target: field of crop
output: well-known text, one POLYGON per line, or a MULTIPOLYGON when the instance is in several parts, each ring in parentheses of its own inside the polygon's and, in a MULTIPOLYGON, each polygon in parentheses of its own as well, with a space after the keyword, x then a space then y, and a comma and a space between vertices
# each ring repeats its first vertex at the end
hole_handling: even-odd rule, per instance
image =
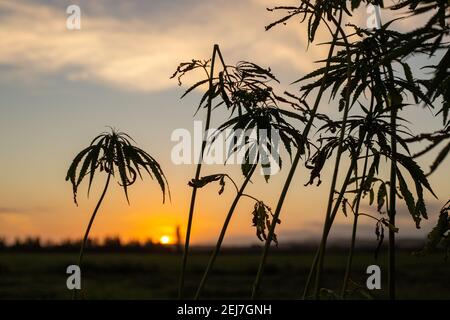
MULTIPOLYGON (((85 299, 135 299, 176 298, 180 264, 180 257, 173 254, 115 254, 87 253, 82 278, 82 284, 85 299)), ((48 253, 1 253, 0 258, 0 299, 16 298, 33 299, 71 299, 71 293, 66 288, 66 267, 76 261, 76 254, 48 253)), ((440 254, 417 257, 405 252, 399 254, 398 265, 398 299, 450 299, 450 282, 449 265, 440 254)), ((255 254, 227 254, 219 257, 213 274, 205 289, 203 298, 248 298, 257 268, 259 255, 255 254)), ((312 253, 298 254, 283 253, 270 255, 262 285, 262 298, 293 299, 300 297, 312 259, 312 253)), ((386 297, 386 256, 380 256, 376 261, 371 253, 358 253, 355 258, 353 279, 356 283, 364 285, 367 277, 365 270, 369 264, 379 264, 382 271, 382 290, 370 291, 374 298, 381 299, 386 297)), ((326 287, 338 293, 343 279, 346 254, 331 252, 327 257, 324 282, 326 287)), ((194 254, 189 261, 186 286, 186 293, 192 296, 204 269, 208 258, 207 254, 194 254)), ((352 297, 367 299, 359 290, 352 297)))

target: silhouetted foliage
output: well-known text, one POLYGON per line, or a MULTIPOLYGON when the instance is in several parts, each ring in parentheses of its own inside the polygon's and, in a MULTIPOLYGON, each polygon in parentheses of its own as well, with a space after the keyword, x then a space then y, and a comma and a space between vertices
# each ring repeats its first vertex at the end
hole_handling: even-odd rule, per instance
POLYGON ((90 145, 79 153, 74 159, 67 172, 66 181, 70 181, 73 187, 74 201, 77 204, 77 191, 79 186, 85 177, 89 174, 89 180, 88 195, 95 175, 96 171, 102 172, 103 171, 113 176, 118 172, 119 176, 119 183, 123 188, 127 200, 129 203, 128 192, 128 187, 132 185, 136 180, 137 176, 143 178, 141 170, 145 170, 151 178, 155 178, 160 186, 163 196, 163 202, 164 202, 166 191, 170 193, 167 187, 167 180, 160 166, 153 157, 143 150, 132 145, 131 141, 135 141, 127 134, 122 132, 117 132, 112 129, 110 133, 103 133, 94 138, 90 145))

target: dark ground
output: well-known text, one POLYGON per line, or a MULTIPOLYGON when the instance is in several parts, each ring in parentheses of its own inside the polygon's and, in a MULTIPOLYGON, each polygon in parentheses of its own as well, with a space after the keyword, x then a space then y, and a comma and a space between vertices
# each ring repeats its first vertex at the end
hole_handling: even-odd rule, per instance
MULTIPOLYGON (((94 253, 86 252, 82 278, 83 294, 85 299, 131 299, 176 298, 180 263, 180 256, 172 253, 94 253)), ((66 288, 66 267, 76 262, 77 255, 66 253, 0 253, 0 299, 70 299, 72 294, 66 288)), ((398 256, 397 286, 399 299, 450 299, 450 262, 445 262, 442 254, 435 254, 424 256, 414 256, 409 252, 401 252, 398 256)), ((249 298, 260 255, 256 253, 227 253, 218 258, 214 272, 207 285, 204 294, 205 298, 249 298)), ((261 298, 280 299, 294 299, 299 298, 303 289, 313 256, 313 253, 290 253, 270 254, 262 287, 261 298)), ((382 271, 382 289, 369 292, 377 299, 385 298, 386 291, 386 255, 381 255, 376 261, 372 253, 359 253, 355 256, 352 280, 364 286, 367 278, 365 271, 368 265, 378 264, 382 271)), ((346 259, 346 252, 330 252, 326 259, 324 286, 336 292, 340 292, 346 259)), ((191 298, 207 262, 208 254, 197 253, 190 258, 186 283, 187 296, 191 298)), ((355 291, 351 297, 366 299, 365 291, 355 291)))

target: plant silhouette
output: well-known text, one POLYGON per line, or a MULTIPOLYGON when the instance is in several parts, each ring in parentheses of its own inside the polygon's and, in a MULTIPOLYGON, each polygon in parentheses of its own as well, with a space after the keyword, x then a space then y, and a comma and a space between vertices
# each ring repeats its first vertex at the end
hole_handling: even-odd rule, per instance
POLYGON ((88 177, 89 181, 88 190, 88 196, 93 181, 96 174, 103 173, 107 176, 104 188, 94 209, 84 235, 79 254, 78 265, 81 269, 84 251, 95 217, 107 193, 111 178, 117 177, 118 183, 123 189, 127 201, 129 204, 128 188, 135 183, 138 176, 142 179, 145 172, 152 178, 156 179, 161 189, 164 203, 167 192, 170 198, 170 193, 167 180, 158 162, 145 151, 133 145, 134 141, 128 134, 111 129, 111 131, 103 133, 94 138, 89 146, 81 151, 74 159, 67 172, 66 181, 72 182, 74 201, 77 205, 77 197, 78 189, 84 178, 88 177))
MULTIPOLYGON (((422 190, 427 189, 434 194, 424 172, 409 153, 409 143, 427 140, 432 143, 415 157, 421 156, 448 139, 448 68, 449 48, 443 39, 450 32, 447 21, 449 4, 445 1, 403 1, 389 8, 393 11, 408 8, 409 12, 403 14, 402 19, 425 13, 434 13, 424 26, 405 34, 390 29, 396 20, 389 21, 374 29, 342 24, 343 16, 350 17, 363 3, 383 6, 383 1, 337 1, 327 0, 311 2, 304 0, 297 6, 280 6, 267 9, 272 12, 283 12, 283 16, 267 26, 266 31, 295 17, 306 23, 309 44, 314 42, 317 29, 321 26, 328 29, 330 36, 328 58, 317 62, 326 64, 293 83, 301 83, 301 99, 306 99, 314 93, 315 101, 309 118, 311 122, 302 133, 304 142, 308 141, 310 127, 319 120, 325 120, 325 124, 317 132, 330 133, 329 137, 319 137, 317 151, 307 158, 306 167, 311 170, 309 185, 317 179, 321 183, 320 173, 334 153, 335 160, 321 242, 313 262, 302 297, 307 298, 313 285, 313 297, 317 299, 325 291, 329 297, 330 290, 322 287, 322 277, 328 236, 340 207, 345 211, 349 205, 354 215, 351 244, 341 296, 345 296, 350 273, 356 238, 358 216, 368 216, 375 219, 380 245, 383 238, 383 225, 389 229, 389 297, 395 300, 395 234, 398 230, 395 226, 396 198, 403 199, 417 227, 427 214, 422 190), (399 113, 407 107, 421 103, 432 110, 437 97, 443 97, 442 108, 436 113, 443 115, 445 129, 433 133, 413 137, 399 113), (434 71, 434 78, 425 80, 416 77, 407 61, 408 57, 414 54, 433 54, 446 50, 439 64, 428 67, 434 71), (385 205, 389 219, 379 218, 359 212, 359 204, 363 196, 369 193, 371 205, 375 196, 374 186, 379 183, 377 198, 378 211, 385 205), (328 89, 331 100, 338 99, 339 111, 343 116, 340 120, 331 120, 317 112, 323 94, 328 89), (340 160, 343 152, 348 152, 351 160, 340 188, 336 188, 341 165, 340 160), (378 177, 379 160, 382 156, 390 161, 390 178, 386 181, 378 177), (408 186, 401 168, 410 174, 416 188, 416 200, 408 186), (348 193, 356 193, 352 205, 345 196, 348 193), (362 175, 358 174, 358 163, 364 161, 362 175), (356 188, 347 191, 353 183, 356 188), (365 100, 369 101, 370 106, 365 106, 365 100), (407 101, 412 96, 413 103, 407 101)), ((302 149, 300 147, 285 183, 273 218, 278 218, 293 175, 298 165, 302 149)), ((260 268, 254 284, 253 297, 257 295, 271 238, 270 230, 261 259, 260 268)), ((443 148, 430 168, 430 173, 436 169, 448 153, 450 144, 443 148)))
MULTIPOLYGON (((283 206, 297 170, 304 167, 309 177, 301 184, 309 188, 326 185, 328 189, 320 238, 303 290, 303 299, 346 299, 365 289, 353 279, 357 243, 362 218, 374 222, 375 231, 374 254, 376 259, 382 250, 386 230, 388 265, 387 297, 397 299, 397 236, 401 231, 396 223, 400 204, 411 217, 410 222, 418 229, 428 216, 426 198, 428 194, 438 198, 428 178, 440 169, 450 150, 449 100, 450 96, 450 49, 448 44, 450 11, 450 2, 446 0, 402 0, 388 7, 383 0, 300 0, 297 6, 276 6, 267 10, 283 15, 265 27, 267 31, 296 19, 305 24, 307 45, 326 45, 326 57, 319 59, 313 71, 299 77, 291 84, 298 87, 298 93, 277 92, 281 85, 272 70, 249 61, 240 61, 232 65, 227 65, 218 44, 214 45, 211 56, 203 61, 195 59, 180 64, 172 76, 182 86, 185 77, 194 72, 202 73, 202 79, 187 88, 180 98, 205 87, 193 116, 200 114, 205 120, 202 144, 194 175, 188 183, 191 193, 177 296, 184 299, 186 272, 191 252, 191 238, 199 190, 215 183, 219 184, 219 196, 230 182, 235 193, 229 206, 218 237, 193 299, 202 298, 237 206, 242 199, 250 199, 253 203, 249 224, 263 244, 250 298, 257 298, 266 293, 261 290, 269 252, 274 242, 277 247, 281 238, 276 229, 281 220, 283 206), (336 219, 341 212, 352 224, 343 278, 338 291, 325 286, 329 241, 336 219), (239 186, 235 177, 223 172, 206 175, 202 174, 205 157, 216 140, 224 132, 231 132, 226 164, 231 156, 243 155, 239 186), (264 200, 246 193, 259 166, 266 182, 270 182, 272 169, 286 168, 280 146, 292 162, 273 210, 264 200), (376 28, 357 26, 347 22, 355 13, 366 5, 377 5, 398 15, 396 19, 384 22, 378 19, 376 28), (442 121, 438 128, 419 132, 406 111, 414 108, 418 112, 423 109, 442 121), (418 16, 426 17, 424 23, 407 32, 398 32, 394 24, 418 16), (422 77, 409 58, 417 56, 432 57, 438 62, 418 66, 431 73, 422 77), (427 170, 423 169, 417 159, 438 150, 427 170), (316 44, 319 30, 325 30, 328 38, 324 43, 316 44), (217 119, 215 112, 219 107, 229 116, 225 119, 217 119), (213 122, 218 122, 218 130, 212 136, 208 132, 213 122), (336 109, 324 114, 324 105, 336 109), (256 135, 247 136, 249 131, 256 135)), ((66 179, 72 183, 75 204, 80 183, 87 177, 89 194, 94 177, 102 171, 106 177, 104 188, 90 218, 81 246, 78 265, 82 264, 83 255, 92 225, 109 188, 111 178, 116 178, 129 204, 128 188, 146 173, 157 181, 161 189, 164 203, 166 192, 170 195, 166 178, 159 164, 149 154, 133 145, 131 136, 112 130, 101 134, 76 156, 68 170, 66 179)), ((437 223, 428 236, 428 242, 419 254, 425 254, 441 246, 449 253, 449 201, 440 210, 437 223)))
MULTIPOLYGON (((218 133, 231 128, 235 132, 241 132, 241 136, 234 136, 228 153, 228 157, 243 148, 247 148, 242 166, 242 172, 245 178, 240 188, 236 187, 237 193, 227 215, 216 245, 198 289, 195 297, 199 298, 222 243, 230 220, 241 196, 249 196, 244 193, 246 187, 255 171, 257 162, 261 157, 264 164, 264 170, 270 171, 270 157, 271 150, 275 150, 278 144, 270 135, 272 130, 277 130, 280 136, 281 141, 290 154, 292 149, 291 144, 296 145, 300 139, 297 130, 283 118, 288 118, 303 121, 304 117, 292 112, 278 108, 278 103, 287 101, 276 95, 270 83, 272 81, 279 82, 269 69, 263 68, 253 63, 244 61, 239 62, 234 66, 226 65, 220 50, 216 44, 210 64, 208 60, 193 60, 187 63, 181 63, 172 77, 177 77, 180 84, 183 76, 194 70, 203 69, 208 77, 188 88, 182 97, 204 84, 208 84, 208 90, 203 94, 196 112, 203 108, 207 108, 205 134, 208 130, 214 101, 214 109, 220 106, 225 107, 233 117, 219 126, 218 133), (217 55, 220 59, 223 70, 214 75, 214 63, 217 55), (254 140, 245 137, 245 130, 254 130, 257 134, 254 140), (269 134, 265 137, 259 136, 260 130, 265 130, 269 134), (261 145, 265 145, 267 149, 260 148, 261 145)), ((193 207, 195 203, 195 194, 197 189, 214 180, 210 181, 205 177, 200 177, 201 160, 198 162, 196 174, 189 184, 193 189, 193 193, 188 220, 188 225, 179 292, 181 298, 184 281, 189 239, 193 216, 193 207)), ((202 157, 206 150, 208 137, 204 136, 201 152, 202 157)), ((213 143, 216 137, 212 136, 211 143, 213 143)), ((271 175, 266 174, 266 181, 271 175)), ((282 166, 280 157, 278 165, 282 166)))

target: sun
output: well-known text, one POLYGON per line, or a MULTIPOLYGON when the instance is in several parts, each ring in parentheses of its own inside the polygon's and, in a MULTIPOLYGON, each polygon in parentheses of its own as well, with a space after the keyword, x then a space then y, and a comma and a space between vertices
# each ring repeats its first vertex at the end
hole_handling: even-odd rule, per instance
POLYGON ((170 242, 170 237, 166 235, 162 236, 161 235, 160 242, 162 244, 169 244, 170 242))

